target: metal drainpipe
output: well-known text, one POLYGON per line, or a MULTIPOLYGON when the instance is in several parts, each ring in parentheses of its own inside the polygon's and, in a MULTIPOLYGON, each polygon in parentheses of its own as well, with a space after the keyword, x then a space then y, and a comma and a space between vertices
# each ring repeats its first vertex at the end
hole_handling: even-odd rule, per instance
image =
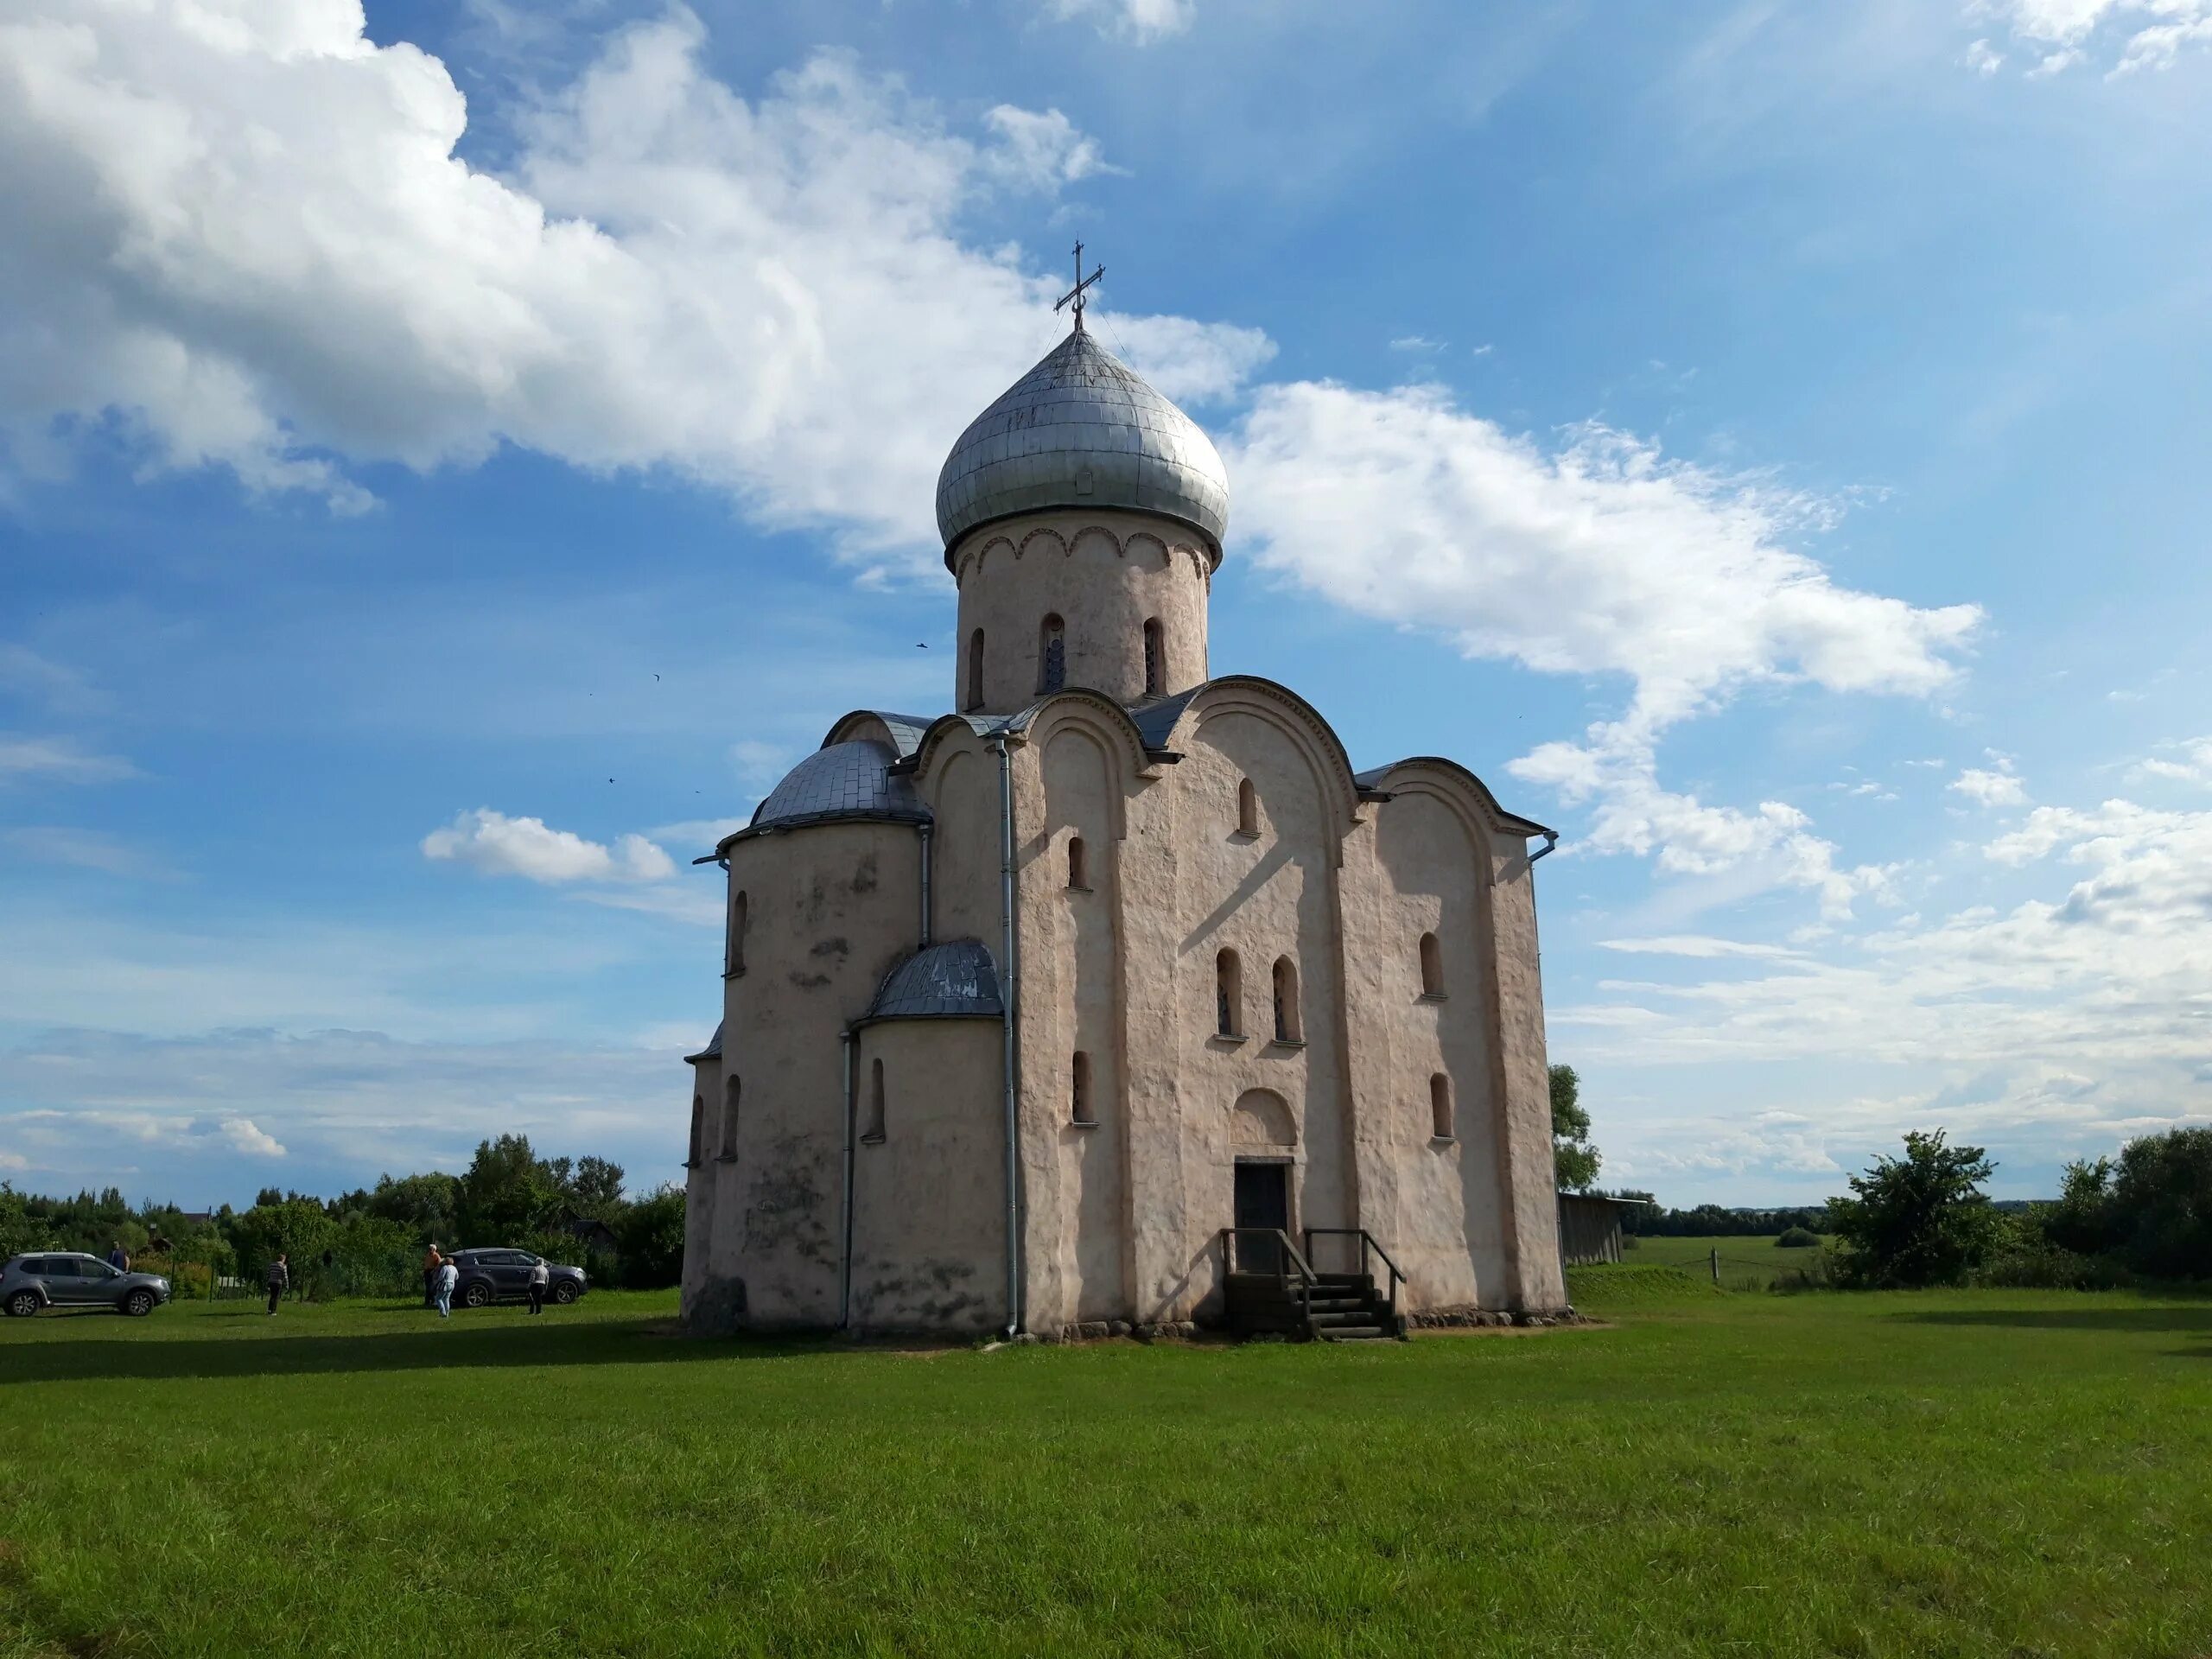
POLYGON ((1019 1177, 1017 1037, 1020 977, 1016 946, 1014 847, 1010 753, 1004 732, 996 736, 1001 813, 1002 1010, 1005 1135, 1006 1139, 1007 1320, 1004 1335, 1009 1338, 1019 1332, 1021 1323, 1019 1216, 1019 1177))
POLYGON ((842 1031, 843 1092, 842 1189, 841 1201, 842 1249, 840 1265, 840 1309, 838 1329, 849 1329, 854 1225, 855 1147, 855 1090, 857 1023, 842 1031))
POLYGON ((920 911, 919 945, 923 949, 928 949, 931 943, 931 880, 933 823, 925 820, 918 825, 919 841, 919 892, 920 911))
POLYGON ((1559 839, 1558 833, 1550 831, 1544 831, 1546 843, 1543 848, 1529 856, 1529 863, 1532 865, 1555 850, 1559 839))

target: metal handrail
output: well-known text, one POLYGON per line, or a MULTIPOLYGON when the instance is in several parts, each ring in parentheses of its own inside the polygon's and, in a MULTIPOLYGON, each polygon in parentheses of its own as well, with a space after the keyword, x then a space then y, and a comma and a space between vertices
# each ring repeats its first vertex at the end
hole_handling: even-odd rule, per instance
POLYGON ((1370 1250, 1389 1268, 1388 1306, 1394 1325, 1397 1315, 1398 1286, 1406 1281, 1406 1276, 1380 1243, 1365 1229, 1308 1227, 1302 1230, 1308 1255, 1312 1249, 1311 1241, 1316 1236, 1357 1236, 1362 1242, 1359 1272, 1363 1277, 1370 1277, 1366 1256, 1370 1250))
POLYGON ((1236 1242, 1239 1236, 1249 1234, 1269 1236, 1278 1241, 1281 1249, 1275 1265, 1278 1285, 1287 1298, 1290 1292, 1290 1267, 1295 1265, 1299 1274, 1299 1299, 1302 1322, 1309 1336, 1313 1333, 1312 1295, 1319 1279, 1305 1253, 1283 1229, 1260 1227, 1225 1227, 1220 1230, 1225 1274, 1236 1272, 1236 1242))

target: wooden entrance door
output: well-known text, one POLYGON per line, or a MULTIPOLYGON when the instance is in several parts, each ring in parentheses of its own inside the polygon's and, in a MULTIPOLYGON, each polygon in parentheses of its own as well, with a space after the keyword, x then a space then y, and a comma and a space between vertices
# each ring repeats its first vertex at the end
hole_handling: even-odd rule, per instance
MULTIPOLYGON (((1290 1166, 1287 1163, 1238 1161, 1234 1166, 1234 1224, 1238 1228, 1288 1229, 1290 1223, 1289 1182, 1290 1166)), ((1236 1262, 1239 1270, 1274 1274, 1282 1267, 1281 1245, 1278 1240, 1263 1236, 1243 1234, 1237 1237, 1236 1262)))

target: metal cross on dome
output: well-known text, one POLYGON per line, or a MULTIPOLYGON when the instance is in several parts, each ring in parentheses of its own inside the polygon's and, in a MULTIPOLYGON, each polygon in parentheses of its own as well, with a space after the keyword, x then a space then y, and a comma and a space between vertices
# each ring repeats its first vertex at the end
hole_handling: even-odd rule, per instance
POLYGON ((1083 330, 1083 314, 1086 303, 1085 290, 1103 278, 1103 268, 1100 264, 1087 279, 1082 275, 1081 258, 1084 245, 1078 241, 1074 248, 1076 285, 1055 304, 1056 313, 1073 302, 1073 328, 1078 332, 1083 330))

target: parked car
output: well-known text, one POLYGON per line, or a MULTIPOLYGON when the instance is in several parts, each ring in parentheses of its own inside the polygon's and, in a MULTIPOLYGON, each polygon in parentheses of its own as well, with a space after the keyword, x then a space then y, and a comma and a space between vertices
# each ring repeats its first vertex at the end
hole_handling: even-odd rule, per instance
MULTIPOLYGON (((468 1307, 481 1307, 502 1301, 527 1300, 531 1269, 543 1259, 527 1251, 511 1249, 467 1249, 453 1253, 451 1258, 458 1272, 454 1299, 468 1307)), ((565 1306, 575 1303, 587 1290, 586 1274, 582 1268, 546 1262, 550 1278, 545 1290, 549 1300, 565 1306)))
POLYGON ((0 1271, 0 1306, 10 1317, 32 1317, 46 1307, 99 1306, 141 1318, 171 1298, 169 1280, 153 1274, 119 1271, 95 1255, 77 1253, 45 1252, 13 1256, 0 1271))

